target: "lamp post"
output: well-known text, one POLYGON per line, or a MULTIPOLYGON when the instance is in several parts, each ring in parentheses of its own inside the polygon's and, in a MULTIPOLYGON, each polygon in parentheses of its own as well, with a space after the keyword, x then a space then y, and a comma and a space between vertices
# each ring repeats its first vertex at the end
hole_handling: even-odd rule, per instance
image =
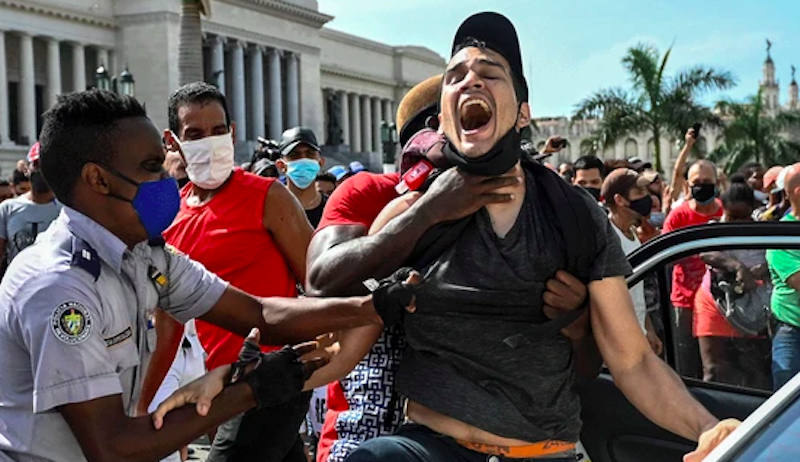
POLYGON ((95 76, 95 84, 97 89, 104 90, 111 90, 111 79, 107 70, 104 64, 102 64, 97 68, 95 76))
POLYGON ((101 90, 109 90, 121 95, 135 97, 135 80, 126 66, 125 70, 118 76, 111 76, 103 63, 101 66, 97 68, 95 75, 95 87, 101 90))
POLYGON ((396 126, 394 123, 389 123, 385 120, 381 122, 381 139, 383 150, 383 169, 384 173, 392 173, 396 172, 395 155, 398 142, 398 136, 396 126))

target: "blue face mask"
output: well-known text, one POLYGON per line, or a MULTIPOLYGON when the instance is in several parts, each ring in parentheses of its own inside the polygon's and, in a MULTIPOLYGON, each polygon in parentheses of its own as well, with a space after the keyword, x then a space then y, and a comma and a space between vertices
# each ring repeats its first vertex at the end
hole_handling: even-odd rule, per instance
POLYGON ((137 187, 137 192, 133 199, 128 199, 117 194, 109 193, 110 196, 116 199, 131 203, 147 233, 149 239, 160 238, 163 231, 169 227, 180 209, 180 196, 177 183, 175 179, 168 177, 159 180, 139 183, 111 168, 102 166, 108 171, 119 178, 137 187))
POLYGON ((662 212, 651 212, 650 216, 649 221, 651 225, 657 228, 662 228, 664 224, 665 220, 665 214, 662 212))
POLYGON ((311 159, 300 159, 287 162, 287 168, 286 175, 294 185, 301 189, 307 189, 315 181, 320 170, 320 166, 319 161, 311 159))

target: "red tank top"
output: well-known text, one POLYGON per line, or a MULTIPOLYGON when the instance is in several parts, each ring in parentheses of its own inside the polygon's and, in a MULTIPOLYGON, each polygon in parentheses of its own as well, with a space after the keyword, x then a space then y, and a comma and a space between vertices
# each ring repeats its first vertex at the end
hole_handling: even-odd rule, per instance
MULTIPOLYGON (((193 186, 189 183, 181 192, 181 209, 174 222, 163 234, 166 242, 205 266, 209 270, 235 287, 255 296, 264 297, 272 296, 293 297, 297 295, 295 280, 286 261, 263 224, 264 206, 267 195, 274 178, 264 178, 237 169, 227 183, 221 187, 209 202, 198 207, 188 207, 186 200, 193 186)), ((206 364, 208 370, 235 362, 244 339, 236 334, 197 319, 196 325, 198 337, 208 356, 206 364)))

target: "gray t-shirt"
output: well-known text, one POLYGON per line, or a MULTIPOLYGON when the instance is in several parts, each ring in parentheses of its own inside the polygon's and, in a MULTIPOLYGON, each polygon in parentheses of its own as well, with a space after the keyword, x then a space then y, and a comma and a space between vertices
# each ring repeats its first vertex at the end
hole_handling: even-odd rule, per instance
POLYGON ((6 240, 6 261, 10 263, 21 251, 33 243, 38 235, 46 230, 52 221, 56 219, 62 206, 55 200, 44 204, 35 203, 24 196, 16 198, 4 201, 0 206, 0 238, 6 240))
MULTIPOLYGON (((532 442, 553 439, 577 442, 581 425, 579 398, 573 390, 573 361, 570 341, 556 332, 547 334, 542 327, 548 320, 542 310, 545 283, 560 269, 567 269, 565 245, 555 216, 543 198, 537 197, 533 174, 526 172, 527 192, 519 217, 510 232, 502 240, 494 233, 487 210, 481 209, 456 242, 426 273, 426 278, 416 291, 417 314, 407 316, 404 324, 409 345, 398 372, 397 385, 401 394, 430 409, 498 435, 532 442), (513 346, 505 341, 521 334, 530 340, 526 343, 513 346)), ((596 239, 596 254, 589 272, 589 280, 628 275, 631 270, 612 225, 603 211, 586 195, 586 205, 596 225, 584 235, 596 239)))

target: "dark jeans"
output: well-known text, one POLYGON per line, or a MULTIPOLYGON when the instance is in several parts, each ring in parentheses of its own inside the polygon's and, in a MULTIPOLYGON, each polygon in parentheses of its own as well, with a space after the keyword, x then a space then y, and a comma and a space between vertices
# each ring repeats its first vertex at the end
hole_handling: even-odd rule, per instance
POLYGON ((377 462, 381 461, 402 462, 519 462, 527 461, 545 462, 575 462, 575 456, 543 459, 512 459, 499 456, 493 456, 472 451, 461 446, 451 438, 435 432, 424 426, 413 424, 404 424, 395 435, 371 439, 363 443, 347 457, 346 462, 377 462))
POLYGON ((772 364, 773 386, 775 391, 780 388, 800 371, 800 328, 779 322, 774 338, 772 340, 772 364))
POLYGON ((765 390, 772 390, 772 379, 770 371, 770 341, 766 338, 751 338, 710 336, 699 338, 700 349, 703 365, 703 380, 709 382, 722 383, 765 390))
POLYGON ((298 431, 308 410, 311 393, 307 392, 288 402, 278 406, 245 412, 222 424, 218 429, 206 462, 306 462, 303 443, 298 431))
POLYGON ((693 334, 693 310, 689 308, 674 307, 674 331, 676 351, 676 369, 678 374, 684 377, 695 378, 701 378, 701 360, 698 341, 693 334))

